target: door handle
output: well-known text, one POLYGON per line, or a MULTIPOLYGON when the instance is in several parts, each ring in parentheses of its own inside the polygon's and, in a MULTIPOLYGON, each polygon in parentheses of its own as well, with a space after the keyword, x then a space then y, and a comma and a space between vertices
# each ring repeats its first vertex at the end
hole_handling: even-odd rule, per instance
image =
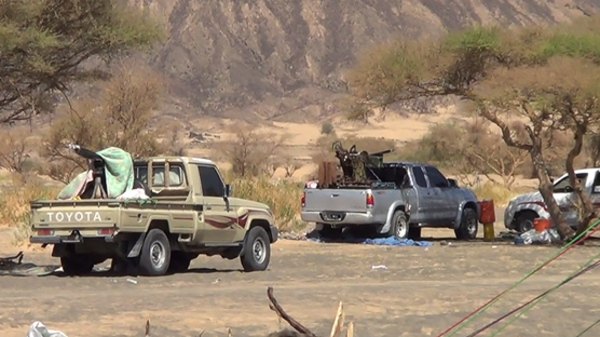
POLYGON ((212 208, 212 206, 206 206, 207 211, 208 210, 211 210, 212 208))

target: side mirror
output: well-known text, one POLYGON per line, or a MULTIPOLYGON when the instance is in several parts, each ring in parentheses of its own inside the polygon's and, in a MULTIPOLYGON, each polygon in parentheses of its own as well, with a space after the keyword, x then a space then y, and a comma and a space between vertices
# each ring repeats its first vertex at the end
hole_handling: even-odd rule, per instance
POLYGON ((452 178, 448 179, 449 187, 458 187, 457 181, 454 179, 450 179, 452 178))
POLYGON ((224 190, 224 198, 227 198, 231 196, 232 192, 232 186, 230 184, 226 184, 224 190))

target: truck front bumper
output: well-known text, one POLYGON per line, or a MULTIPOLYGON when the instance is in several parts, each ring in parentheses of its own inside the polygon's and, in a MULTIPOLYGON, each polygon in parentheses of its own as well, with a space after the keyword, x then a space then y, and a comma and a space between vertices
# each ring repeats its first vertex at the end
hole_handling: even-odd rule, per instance
POLYGON ((306 222, 311 222, 327 224, 332 225, 367 225, 376 224, 377 222, 375 218, 372 214, 367 212, 363 213, 343 212, 301 212, 301 219, 306 222), (323 214, 326 213, 341 213, 344 215, 338 220, 333 220, 327 219, 323 214))

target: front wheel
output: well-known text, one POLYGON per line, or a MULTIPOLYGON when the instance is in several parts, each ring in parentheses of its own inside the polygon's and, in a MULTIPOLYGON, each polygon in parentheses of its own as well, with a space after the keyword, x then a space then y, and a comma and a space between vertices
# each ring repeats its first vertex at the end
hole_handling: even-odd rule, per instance
POLYGON ((478 230, 478 218, 477 213, 474 209, 470 208, 464 208, 461 218, 461 222, 458 229, 455 229, 455 234, 458 240, 471 240, 476 238, 478 230))
POLYGON ((262 227, 258 226, 256 227, 252 227, 247 234, 247 237, 240 258, 245 272, 262 271, 266 270, 270 262, 270 257, 271 253, 270 242, 267 232, 262 227))
POLYGON ((171 248, 167 235, 161 230, 156 228, 149 231, 144 241, 140 255, 139 268, 142 275, 153 276, 163 275, 168 271, 171 258, 171 248))

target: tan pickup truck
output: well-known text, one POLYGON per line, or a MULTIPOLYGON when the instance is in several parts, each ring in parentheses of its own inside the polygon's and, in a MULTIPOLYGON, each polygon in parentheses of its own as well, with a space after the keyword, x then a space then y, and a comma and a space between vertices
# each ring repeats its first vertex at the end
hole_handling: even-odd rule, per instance
POLYGON ((31 202, 32 235, 29 242, 43 245, 54 244, 52 256, 60 257, 64 272, 73 275, 91 272, 95 265, 111 258, 114 266, 126 266, 143 275, 158 275, 187 270, 191 260, 202 254, 209 256, 217 255, 229 259, 240 257, 244 271, 261 271, 267 269, 270 262, 270 245, 277 240, 278 233, 270 208, 262 203, 231 197, 231 186, 225 184, 216 165, 210 160, 185 157, 155 157, 147 159, 134 161, 135 183, 140 184, 151 198, 143 200, 92 199, 74 200, 36 200, 31 202))

